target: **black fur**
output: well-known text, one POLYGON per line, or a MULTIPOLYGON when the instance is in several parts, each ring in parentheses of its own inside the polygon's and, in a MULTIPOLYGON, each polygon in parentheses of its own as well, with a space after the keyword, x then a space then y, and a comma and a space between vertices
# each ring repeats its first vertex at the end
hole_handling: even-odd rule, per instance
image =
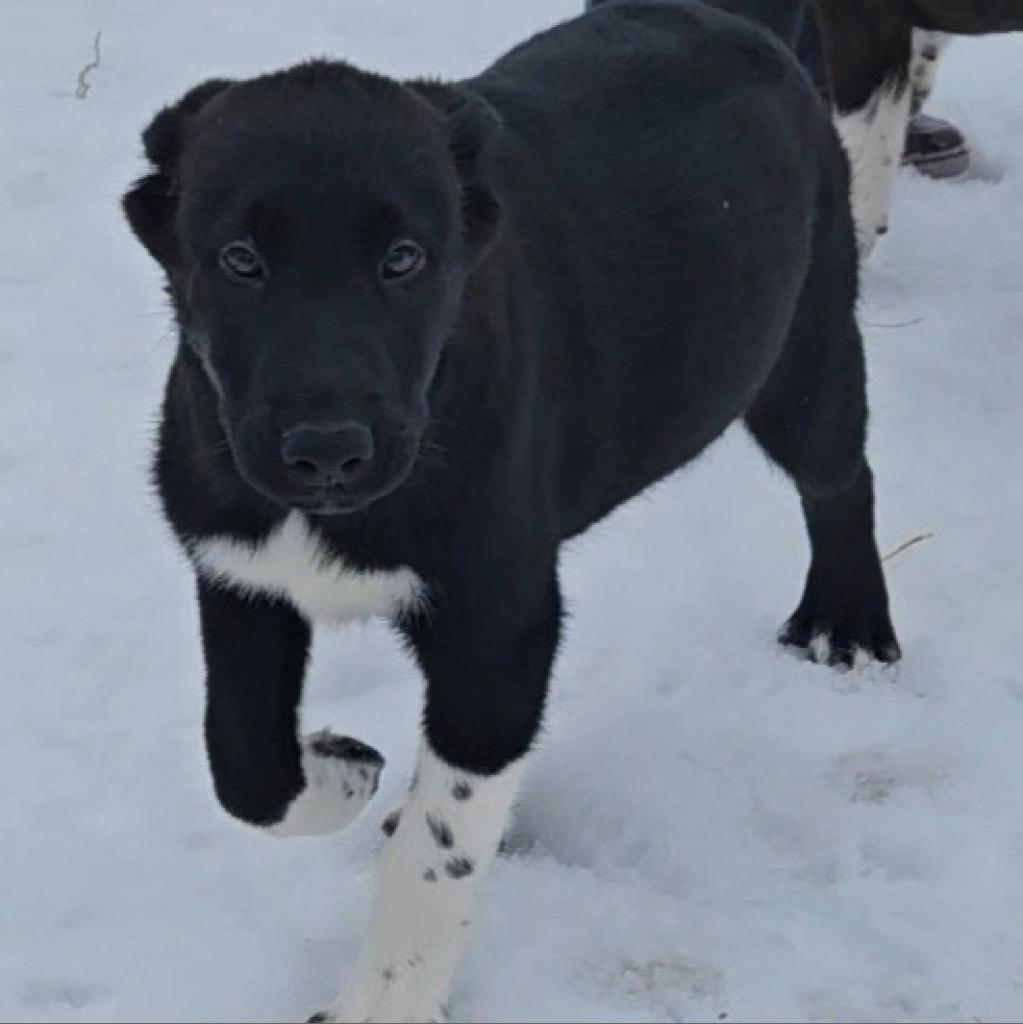
MULTIPOLYGON (((704 0, 708 5, 753 21, 773 31, 791 47, 795 47, 802 32, 807 0, 704 0)), ((623 0, 586 0, 586 9, 591 10, 610 3, 619 3, 623 0)))
MULTIPOLYGON (((185 545, 215 533, 258 542, 295 507, 304 507, 330 550, 362 570, 411 567, 428 587, 429 605, 398 623, 427 677, 425 728, 430 747, 447 763, 474 773, 495 773, 530 749, 540 725, 563 613, 556 569, 559 546, 696 455, 743 416, 764 450, 790 474, 802 496, 813 548, 810 582, 786 638, 803 646, 816 630, 834 633, 838 660, 849 662, 857 645, 888 661, 898 654, 873 533, 871 476, 863 454, 866 420, 863 352, 854 314, 857 274, 845 159, 818 96, 787 50, 763 29, 698 3, 610 5, 537 36, 468 82, 396 82, 337 63, 314 63, 244 83, 208 82, 159 115, 144 137, 153 170, 125 197, 126 214, 143 243, 164 267, 182 336, 164 402, 156 474, 167 518, 185 545), (354 486, 305 486, 280 455, 287 431, 355 423, 371 429, 376 452, 354 486), (217 253, 236 238, 256 246, 270 276, 259 286, 226 280, 217 253), (412 280, 381 284, 377 267, 396 238, 422 244, 429 262, 412 280)), ((209 753, 218 793, 228 810, 251 822, 273 822, 302 783, 295 719, 309 643, 309 624, 286 600, 250 599, 200 578, 198 590, 207 668, 209 753)), ((444 869, 459 878, 466 866, 452 861, 444 869)))
POLYGON ((970 35, 1023 30, 1023 4, 1018 0, 812 0, 820 21, 834 102, 839 111, 844 113, 862 108, 881 89, 892 82, 905 86, 908 82, 913 28, 970 35))
POLYGON ((777 34, 791 47, 795 47, 801 35, 805 13, 805 0, 705 0, 713 6, 753 20, 769 28, 777 34))

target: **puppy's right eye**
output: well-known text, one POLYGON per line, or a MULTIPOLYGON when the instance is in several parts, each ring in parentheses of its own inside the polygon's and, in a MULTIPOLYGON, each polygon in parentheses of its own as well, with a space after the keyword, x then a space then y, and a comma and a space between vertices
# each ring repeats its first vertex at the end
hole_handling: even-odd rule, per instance
POLYGON ((424 267, 426 262, 426 254, 419 244, 407 238, 394 243, 380 264, 378 269, 382 279, 386 282, 412 277, 424 267))
POLYGON ((219 256, 219 266, 231 279, 250 285, 261 283, 267 275, 266 265, 254 247, 249 243, 241 241, 233 241, 222 247, 219 256))

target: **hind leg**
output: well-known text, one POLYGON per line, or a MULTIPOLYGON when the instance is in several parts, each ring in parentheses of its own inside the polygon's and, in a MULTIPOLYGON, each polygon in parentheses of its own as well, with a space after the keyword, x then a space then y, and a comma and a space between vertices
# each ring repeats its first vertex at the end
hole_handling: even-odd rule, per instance
POLYGON ((842 340, 828 339, 828 344, 799 344, 798 335, 747 418, 748 428, 767 455, 790 475, 800 495, 811 546, 811 563, 802 600, 779 634, 781 643, 803 650, 812 661, 848 668, 871 658, 888 664, 899 659, 900 651, 889 613, 889 600, 875 538, 873 476, 864 454, 867 417, 862 349, 857 326, 851 321, 842 340))
POLYGON ((869 254, 879 236, 887 231, 891 194, 904 147, 912 100, 909 78, 913 35, 912 13, 907 3, 888 0, 816 0, 828 66, 835 125, 848 154, 852 175, 851 200, 861 254, 869 254))
POLYGON ((802 600, 779 634, 780 643, 806 651, 810 660, 831 665, 852 666, 870 658, 887 664, 899 660, 901 653, 890 618, 887 592, 874 536, 872 472, 864 459, 851 484, 843 491, 824 497, 801 497, 811 543, 812 559, 802 600))
POLYGON ((910 72, 910 80, 912 88, 911 114, 916 115, 920 112, 934 89, 940 55, 948 40, 944 33, 915 29, 913 33, 912 42, 912 58, 910 72))

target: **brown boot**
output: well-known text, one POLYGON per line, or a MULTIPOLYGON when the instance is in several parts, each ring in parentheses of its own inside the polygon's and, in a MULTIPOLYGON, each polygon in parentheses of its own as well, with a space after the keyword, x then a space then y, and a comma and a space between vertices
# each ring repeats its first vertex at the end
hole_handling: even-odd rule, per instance
POLYGON ((965 173, 970 167, 970 156, 964 135, 957 127, 946 121, 923 114, 917 114, 910 120, 902 163, 912 166, 921 173, 931 178, 942 179, 957 177, 965 173))

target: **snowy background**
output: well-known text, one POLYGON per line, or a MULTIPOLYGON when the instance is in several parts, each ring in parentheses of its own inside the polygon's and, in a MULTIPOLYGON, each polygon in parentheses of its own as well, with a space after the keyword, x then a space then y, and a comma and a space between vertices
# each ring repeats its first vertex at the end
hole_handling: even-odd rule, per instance
MULTIPOLYGON (((495 868, 454 1004, 455 1019, 490 1021, 1009 1021, 1023 1018, 1023 462, 1023 38, 956 43, 946 60, 932 111, 961 121, 979 155, 972 180, 940 185, 902 174, 892 228, 866 272, 863 317, 869 351, 881 545, 886 552, 919 533, 935 534, 889 563, 893 605, 906 657, 896 673, 836 675, 775 649, 772 632, 798 600, 807 554, 794 493, 736 431, 704 459, 573 546, 564 573, 574 615, 558 673, 550 727, 516 822, 514 853, 495 868)), ((189 575, 154 510, 145 475, 155 405, 174 346, 156 272, 119 218, 118 195, 141 167, 137 135, 156 108, 207 75, 247 75, 314 54, 338 55, 390 73, 470 74, 530 31, 575 12, 573 0, 0 0, 0 1019, 22 1021, 281 1021, 301 1019, 335 995, 364 925, 379 821, 401 798, 414 752, 419 680, 382 626, 319 637, 306 711, 309 728, 329 724, 378 745, 390 759, 380 797, 346 835, 278 844, 235 825, 212 801, 201 744, 201 674, 189 575), (83 101, 73 91, 100 28, 102 62, 83 101)))

